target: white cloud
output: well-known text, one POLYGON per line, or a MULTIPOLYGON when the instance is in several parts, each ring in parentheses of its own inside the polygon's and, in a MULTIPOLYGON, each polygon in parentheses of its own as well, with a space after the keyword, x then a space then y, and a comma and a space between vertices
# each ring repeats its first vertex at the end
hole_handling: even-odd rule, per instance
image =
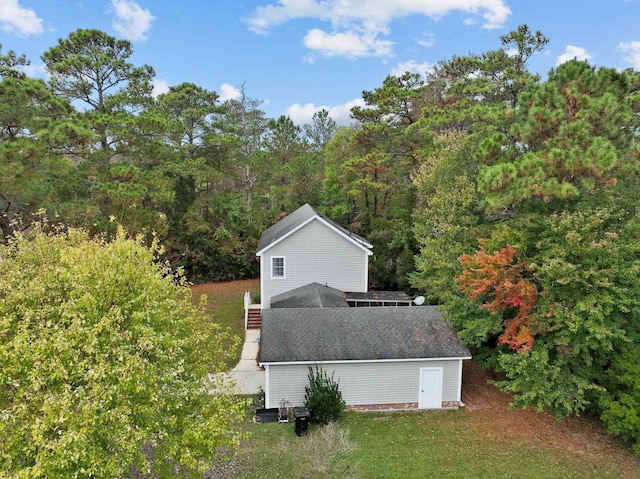
POLYGON ((619 49, 627 53, 624 57, 625 60, 629 62, 632 66, 636 70, 640 69, 640 41, 632 41, 630 42, 620 42, 619 49))
POLYGON ((429 32, 425 32, 417 39, 417 43, 422 46, 426 48, 434 47, 435 43, 435 36, 433 33, 429 32))
POLYGON ((431 0, 427 1, 409 0, 350 0, 276 0, 276 3, 257 8, 252 17, 248 19, 250 29, 258 33, 264 33, 273 27, 300 18, 315 18, 333 23, 334 29, 355 24, 370 28, 376 24, 379 28, 386 27, 394 19, 415 15, 422 15, 437 19, 454 11, 462 11, 475 17, 481 16, 484 21, 483 28, 494 29, 504 25, 511 12, 503 0, 431 0))
POLYGON ((318 29, 313 29, 304 37, 304 43, 308 48, 317 52, 321 55, 326 57, 343 56, 349 58, 353 58, 373 56, 387 56, 391 54, 393 42, 380 40, 373 36, 367 34, 361 35, 353 31, 342 33, 327 33, 318 29))
MULTIPOLYGON (((297 103, 288 107, 285 114, 291 118, 293 122, 299 125, 311 124, 313 115, 318 111, 320 111, 323 107, 321 106, 317 106, 313 103, 309 103, 302 105, 297 103)), ((327 107, 324 108, 328 111, 327 107)))
POLYGON ((433 65, 426 63, 419 63, 414 60, 409 60, 409 61, 397 64, 391 71, 391 75, 396 76, 400 76, 408 71, 413 73, 417 73, 424 76, 426 72, 432 69, 433 65))
POLYGON ((39 64, 37 65, 31 64, 20 67, 21 69, 28 77, 35 78, 39 78, 48 79, 49 75, 44 64, 39 64))
POLYGON ((6 33, 24 37, 39 34, 43 32, 42 20, 38 17, 34 10, 22 7, 17 0, 0 0, 0 29, 6 33))
POLYGON ((506 49, 506 53, 508 56, 513 58, 517 56, 519 53, 518 49, 515 47, 511 47, 506 49))
POLYGON ((582 61, 589 61, 592 57, 585 48, 571 45, 567 45, 564 53, 559 56, 556 60, 556 67, 568 61, 575 59, 582 61))
POLYGON ((113 29, 124 38, 131 41, 145 41, 152 22, 155 18, 148 9, 143 9, 139 4, 132 0, 112 0, 112 5, 114 9, 117 19, 113 21, 113 29))
POLYGON ((222 102, 238 98, 241 96, 241 92, 236 88, 230 84, 225 83, 221 85, 219 95, 219 100, 222 102))
MULTIPOLYGON (((277 0, 273 3, 256 9, 247 21, 250 29, 255 32, 264 34, 276 26, 298 19, 315 19, 330 23, 332 27, 331 33, 315 28, 309 31, 303 40, 306 47, 323 56, 344 56, 350 58, 356 58, 366 56, 391 56, 393 43, 380 38, 390 34, 389 26, 393 20, 415 15, 422 15, 436 19, 455 11, 461 11, 471 16, 464 22, 482 20, 484 28, 490 29, 499 28, 505 24, 511 12, 503 0, 355 0, 277 0)), ((432 46, 432 38, 427 37, 418 41, 422 46, 432 46)), ((313 61, 313 55, 307 59, 313 61)))
POLYGON ((158 79, 154 79, 152 82, 153 87, 152 90, 152 96, 155 98, 162 94, 165 94, 169 92, 170 88, 168 84, 165 80, 158 79))
POLYGON ((365 101, 361 98, 350 101, 344 104, 331 107, 329 106, 317 106, 313 103, 301 104, 294 104, 288 107, 285 114, 291 118, 293 122, 299 125, 311 124, 313 115, 317 112, 323 109, 328 111, 330 117, 339 125, 345 126, 353 122, 350 116, 351 109, 356 106, 365 106, 365 101))
POLYGON ((266 6, 256 8, 253 16, 248 19, 249 28, 256 33, 266 33, 271 27, 276 26, 297 18, 305 18, 312 17, 327 18, 330 13, 330 7, 318 3, 314 0, 278 0, 278 5, 274 5, 270 4, 266 6))

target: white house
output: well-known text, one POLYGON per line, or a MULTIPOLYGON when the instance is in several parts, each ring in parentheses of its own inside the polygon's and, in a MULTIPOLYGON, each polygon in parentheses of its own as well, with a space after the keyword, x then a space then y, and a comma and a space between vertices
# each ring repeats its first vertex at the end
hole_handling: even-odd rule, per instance
POLYGON ((257 255, 260 259, 260 294, 262 309, 271 308, 271 297, 314 282, 327 285, 343 291, 366 292, 368 288, 368 258, 371 254, 372 245, 363 238, 348 231, 323 215, 309 205, 305 204, 266 230, 259 239, 257 255))
POLYGON ((350 407, 427 408, 456 407, 461 404, 462 362, 472 356, 435 306, 411 306, 410 298, 398 292, 368 292, 367 283, 368 258, 372 247, 366 240, 350 233, 309 206, 305 205, 264 232, 259 242, 258 255, 261 259, 261 281, 262 319, 258 362, 265 370, 265 408, 275 408, 283 399, 295 406, 303 406, 305 387, 308 383, 309 367, 320 366, 337 380, 346 403, 350 407))

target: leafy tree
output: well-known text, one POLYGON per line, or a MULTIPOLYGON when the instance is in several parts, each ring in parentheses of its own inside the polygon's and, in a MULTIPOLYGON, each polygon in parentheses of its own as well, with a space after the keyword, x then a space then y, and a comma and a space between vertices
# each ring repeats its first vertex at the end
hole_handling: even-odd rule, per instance
POLYGON ((538 292, 536 286, 531 280, 532 274, 528 265, 510 244, 491 255, 482 250, 473 255, 461 255, 460 260, 463 267, 463 273, 457 280, 461 289, 473 300, 481 299, 483 303, 482 307, 488 309, 493 315, 503 313, 505 330, 498 338, 498 345, 504 344, 516 351, 525 351, 532 348, 534 341, 532 330, 532 317, 538 298, 538 292))
POLYGON ((420 250, 415 257, 415 268, 410 275, 412 287, 429 298, 431 302, 441 304, 458 295, 458 288, 454 281, 462 272, 458 258, 463 254, 472 252, 477 246, 477 238, 485 219, 482 214, 481 199, 477 189, 476 180, 477 165, 473 158, 464 133, 453 132, 437 135, 432 146, 421 150, 419 154, 421 161, 419 169, 414 173, 412 180, 416 189, 417 202, 413 215, 413 232, 420 250))
MULTIPOLYGON (((335 220, 340 220, 356 212, 354 197, 348 194, 346 187, 353 179, 354 175, 352 171, 347 172, 343 166, 343 162, 347 159, 360 154, 360 150, 355 139, 359 126, 354 125, 340 129, 323 150, 324 162, 324 175, 322 191, 322 206, 325 213, 335 220)), ((363 232, 358 228, 353 228, 354 221, 349 221, 354 232, 363 232)))
POLYGON ((586 410, 594 411, 600 397, 615 397, 615 390, 607 388, 606 371, 637 337, 639 302, 636 281, 638 266, 637 253, 638 223, 620 212, 609 212, 605 208, 582 206, 582 211, 556 213, 511 220, 514 224, 494 230, 491 238, 479 253, 462 257, 463 273, 459 279, 461 287, 475 303, 459 298, 448 301, 447 310, 462 339, 477 348, 479 358, 506 374, 509 379, 499 384, 506 390, 517 393, 513 404, 525 407, 533 406, 538 410, 550 409, 560 416, 580 413, 586 410), (497 247, 513 240, 519 247, 497 247))
MULTIPOLYGON (((232 146, 222 131, 225 109, 218 101, 218 94, 190 83, 184 83, 171 88, 166 94, 160 95, 150 114, 157 117, 162 129, 158 131, 164 138, 165 146, 164 155, 154 169, 158 170, 171 182, 173 192, 170 206, 165 210, 168 223, 166 237, 167 253, 190 274, 190 278, 227 279, 236 275, 220 262, 221 255, 216 250, 227 248, 230 237, 236 233, 230 222, 225 225, 224 220, 233 216, 227 210, 235 209, 234 205, 227 205, 217 199, 223 196, 227 202, 233 197, 228 193, 234 190, 240 181, 239 172, 234 170, 231 160, 232 146), (225 229, 233 233, 215 238, 215 231, 225 229)), ((227 261, 232 263, 238 258, 235 256, 227 261)))
POLYGON ((536 243, 537 254, 530 261, 535 264, 535 276, 541 287, 534 323, 536 332, 536 341, 531 354, 499 354, 499 366, 512 380, 504 387, 519 394, 514 401, 523 406, 533 405, 538 409, 550 408, 560 415, 577 414, 585 410, 595 410, 597 398, 603 391, 603 375, 617 356, 628 348, 628 344, 637 336, 639 305, 638 287, 635 280, 638 269, 637 249, 638 225, 636 221, 621 217, 620 212, 593 207, 584 211, 555 213, 544 219, 536 243))
POLYGON ((452 129, 469 134, 476 144, 496 132, 506 133, 513 120, 513 109, 517 106, 519 94, 530 85, 539 82, 539 76, 530 72, 527 68, 527 63, 533 55, 542 50, 549 41, 540 31, 532 32, 527 25, 521 25, 514 31, 500 37, 501 47, 481 54, 471 54, 440 62, 426 77, 425 106, 422 117, 418 123, 441 133, 452 129))
POLYGON ((352 116, 363 123, 377 123, 384 122, 399 125, 409 125, 420 119, 423 93, 425 84, 420 75, 416 73, 406 72, 397 76, 390 75, 386 77, 381 87, 371 91, 364 91, 362 95, 366 105, 365 107, 356 106, 352 110, 352 116))
POLYGON ((5 54, 2 54, 2 46, 0 43, 0 77, 6 78, 10 77, 19 78, 24 78, 25 75, 19 68, 30 64, 25 55, 18 56, 14 51, 10 50, 5 54))
POLYGON ((370 277, 373 288, 389 289, 408 286, 407 277, 413 266, 413 256, 417 250, 411 229, 411 216, 415 203, 415 189, 411 181, 411 175, 418 163, 417 151, 431 139, 411 127, 420 116, 420 110, 423 103, 423 82, 419 75, 408 72, 402 75, 387 77, 380 88, 362 93, 367 105, 352 109, 352 117, 360 122, 343 135, 336 135, 334 146, 330 142, 327 147, 328 153, 325 158, 326 172, 323 197, 329 209, 342 213, 342 217, 335 217, 348 228, 366 237, 376 245, 375 259, 371 264, 370 277))
POLYGON ((604 387, 599 397, 598 404, 601 419, 611 433, 630 441, 636 452, 640 454, 640 349, 636 343, 614 357, 610 368, 606 370, 603 382, 604 387))
POLYGON ((51 77, 50 83, 55 92, 72 101, 80 100, 89 107, 83 114, 96 133, 98 140, 98 151, 94 158, 103 165, 107 165, 120 147, 125 146, 136 118, 133 113, 139 112, 144 105, 150 101, 152 88, 151 81, 155 73, 150 66, 135 67, 129 60, 133 52, 132 44, 126 40, 119 40, 101 31, 93 29, 78 29, 65 39, 59 39, 58 44, 43 54, 42 58, 51 77))
POLYGON ((619 155, 630 143, 629 131, 619 126, 631 124, 632 112, 625 100, 628 90, 628 80, 624 74, 605 68, 597 70, 586 63, 573 60, 566 63, 551 72, 547 81, 539 85, 534 85, 522 93, 516 119, 511 131, 517 143, 510 143, 504 135, 498 134, 485 141, 485 161, 487 165, 480 174, 480 187, 487 195, 487 200, 495 208, 532 199, 540 199, 547 203, 555 199, 564 200, 591 191, 601 185, 615 184, 616 180, 613 174, 620 160, 619 155))
POLYGON ((220 118, 224 110, 218 103, 219 97, 216 92, 210 91, 191 83, 184 83, 170 88, 168 92, 158 96, 158 108, 167 119, 165 134, 167 142, 176 148, 183 148, 187 150, 182 153, 187 157, 194 158, 198 156, 199 149, 206 145, 207 136, 215 132, 216 127, 219 128, 220 118))
POLYGON ((108 99, 124 85, 132 86, 137 82, 150 80, 154 73, 150 66, 135 67, 127 60, 134 53, 130 41, 116 39, 101 31, 92 29, 79 29, 70 34, 68 38, 58 40, 58 44, 43 54, 42 58, 51 76, 51 84, 55 91, 72 100, 81 100, 97 111, 101 111, 108 107, 108 99))
POLYGON ((232 162, 237 170, 241 172, 241 186, 244 196, 246 209, 251 212, 246 219, 247 225, 251 225, 254 217, 259 217, 258 213, 262 205, 254 206, 253 201, 256 194, 256 189, 260 182, 260 158, 267 121, 262 110, 260 111, 261 101, 247 96, 244 83, 240 88, 240 97, 225 101, 225 113, 224 130, 228 138, 230 138, 233 146, 232 155, 232 162))
MULTIPOLYGON (((417 189, 417 206, 413 219, 413 229, 421 251, 415 256, 416 270, 411 276, 411 285, 428 296, 431 301, 455 304, 455 310, 472 312, 471 316, 484 313, 458 305, 457 288, 453 279, 461 274, 458 257, 477 248, 477 239, 486 236, 498 223, 515 218, 517 214, 511 205, 505 204, 503 208, 487 209, 485 195, 478 190, 478 172, 483 166, 495 164, 491 147, 496 144, 495 138, 499 137, 501 147, 518 143, 510 133, 521 92, 538 81, 539 77, 528 70, 527 64, 531 57, 542 50, 549 40, 539 32, 532 32, 527 25, 522 25, 500 38, 501 48, 480 54, 471 54, 440 62, 426 77, 422 95, 424 106, 421 116, 412 127, 420 136, 434 136, 434 143, 418 149, 417 156, 421 166, 412 179, 417 189)), ((479 336, 472 335, 473 341, 489 332, 478 332, 479 336)), ((495 324, 491 321, 489 330, 494 332, 495 324)), ((469 317, 468 321, 478 324, 469 317)))
POLYGON ((291 118, 283 115, 276 119, 268 120, 264 140, 263 163, 265 183, 269 185, 269 189, 263 193, 266 207, 273 219, 277 218, 280 214, 289 212, 304 203, 317 203, 320 193, 320 172, 317 166, 317 157, 310 155, 309 146, 303 136, 301 127, 294 124, 291 118), (304 184, 304 188, 299 187, 304 184))
POLYGON ((86 199, 88 186, 77 170, 72 152, 82 151, 86 143, 92 139, 91 131, 78 122, 74 111, 68 101, 52 93, 41 80, 13 75, 0 79, 0 166, 2 173, 0 180, 1 215, 0 220, 3 236, 0 242, 6 241, 15 228, 21 229, 30 225, 32 219, 41 208, 47 208, 51 214, 58 215, 66 222, 73 224, 83 221, 82 208, 76 208, 86 199))
POLYGON ((132 470, 163 472, 168 478, 178 465, 186 471, 206 468, 218 448, 234 446, 242 435, 237 426, 243 407, 241 400, 227 392, 212 374, 222 370, 227 353, 224 341, 228 333, 209 321, 192 303, 184 280, 156 261, 159 247, 144 248, 139 239, 127 239, 121 229, 114 240, 90 239, 86 233, 73 229, 50 233, 39 228, 31 239, 19 236, 1 252, 0 271, 0 406, 1 421, 0 468, 11 477, 128 477, 132 470), (142 447, 153 449, 153 458, 149 464, 142 447))
POLYGON ((309 408, 312 421, 322 424, 326 424, 341 419, 346 409, 346 405, 341 393, 338 382, 335 381, 333 374, 331 376, 323 369, 316 365, 314 370, 310 365, 308 375, 309 385, 305 387, 305 406, 309 408))
POLYGON ((361 172, 349 186, 349 194, 358 195, 361 207, 372 218, 384 217, 385 208, 393 204, 395 198, 403 198, 405 194, 410 194, 414 191, 410 181, 410 174, 416 163, 416 151, 423 143, 425 138, 409 128, 420 116, 421 101, 424 84, 419 75, 408 72, 400 76, 388 76, 381 87, 374 90, 362 92, 367 107, 354 107, 351 115, 363 125, 357 132, 356 139, 363 153, 345 164, 346 169, 361 172))
POLYGON ((463 338, 469 338, 489 363, 508 375, 501 387, 516 393, 515 405, 554 410, 559 416, 597 410, 598 405, 616 403, 615 385, 605 373, 637 338, 638 320, 638 228, 637 205, 629 201, 638 179, 633 130, 634 120, 629 104, 629 82, 625 75, 606 69, 596 69, 574 60, 551 72, 546 82, 528 87, 519 97, 516 115, 509 131, 516 143, 501 134, 488 139, 478 148, 484 164, 479 173, 480 192, 486 194, 486 215, 501 219, 484 232, 483 251, 463 258, 462 290, 478 305, 491 309, 493 314, 483 316, 471 305, 459 307, 465 299, 453 301, 448 310, 463 338), (504 336, 512 325, 516 327, 508 337, 504 336), (604 384, 614 385, 609 393, 604 384))
POLYGON ((310 143, 313 150, 320 152, 324 150, 326 146, 333 138, 338 128, 336 122, 329 116, 329 112, 325 109, 315 112, 312 118, 312 123, 304 126, 304 132, 310 143))
POLYGON ((95 141, 76 160, 80 172, 91 183, 90 196, 86 208, 87 224, 95 231, 114 232, 109 217, 115 217, 130 231, 165 231, 166 205, 171 202, 172 187, 158 167, 166 153, 162 140, 162 133, 167 128, 158 117, 150 113, 153 69, 146 65, 137 68, 129 60, 133 52, 131 42, 119 40, 101 31, 92 29, 77 29, 41 56, 51 77, 50 86, 60 95, 74 102, 83 102, 87 108, 79 114, 80 120, 95 132, 95 141))
POLYGON ((637 443, 638 432, 633 379, 637 368, 632 367, 639 331, 638 249, 639 229, 636 193, 638 186, 638 74, 594 67, 574 60, 552 70, 544 83, 525 68, 528 60, 548 43, 545 37, 523 26, 501 38, 502 47, 496 51, 456 58, 439 64, 425 79, 422 116, 409 128, 435 140, 416 150, 420 167, 412 177, 418 195, 414 216, 414 231, 420 249, 411 283, 435 301, 444 301, 448 316, 463 341, 474 348, 474 356, 507 375, 500 387, 515 393, 514 405, 552 411, 559 416, 597 411, 611 430, 637 443))
POLYGON ((93 224, 91 229, 93 232, 102 231, 111 234, 115 232, 114 219, 131 233, 149 233, 156 232, 164 237, 166 233, 166 211, 172 199, 171 182, 157 169, 143 169, 128 163, 116 163, 102 170, 100 176, 94 180, 91 189, 91 204, 94 208, 93 224))

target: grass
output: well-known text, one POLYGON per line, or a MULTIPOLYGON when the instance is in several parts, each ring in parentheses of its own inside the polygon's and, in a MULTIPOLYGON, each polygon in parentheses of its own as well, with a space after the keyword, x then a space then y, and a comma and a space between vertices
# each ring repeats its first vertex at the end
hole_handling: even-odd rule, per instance
POLYGON ((477 413, 470 413, 463 409, 456 411, 430 411, 382 416, 378 414, 353 414, 348 417, 346 424, 355 443, 361 445, 351 459, 359 464, 362 477, 373 478, 399 477, 408 478, 424 477, 425 471, 437 472, 431 477, 446 478, 563 478, 629 477, 627 467, 621 468, 617 458, 598 458, 597 465, 582 454, 568 454, 564 451, 551 449, 546 445, 527 440, 515 442, 505 433, 497 430, 492 436, 478 427, 477 413))
POLYGON ((457 411, 435 411, 392 413, 348 413, 339 428, 343 437, 337 439, 329 434, 320 440, 316 438, 323 428, 313 427, 308 437, 296 437, 291 424, 262 424, 249 426, 251 437, 238 454, 236 461, 243 478, 364 478, 368 479, 399 478, 408 479, 430 477, 442 479, 485 478, 541 479, 640 478, 640 461, 624 448, 616 451, 571 451, 555 447, 533 440, 511 441, 510 436, 499 431, 487 431, 480 427, 477 414, 461 409, 457 411))
MULTIPOLYGON (((194 304, 199 305, 202 294, 207 296, 207 304, 205 311, 210 317, 212 321, 229 330, 234 338, 238 341, 239 346, 235 349, 233 354, 226 363, 230 370, 240 359, 242 344, 245 336, 244 321, 244 309, 243 296, 246 291, 250 291, 252 298, 257 298, 259 293, 259 279, 237 281, 201 284, 192 286, 192 300, 194 304)), ((230 348, 235 343, 231 339, 228 344, 230 348)))

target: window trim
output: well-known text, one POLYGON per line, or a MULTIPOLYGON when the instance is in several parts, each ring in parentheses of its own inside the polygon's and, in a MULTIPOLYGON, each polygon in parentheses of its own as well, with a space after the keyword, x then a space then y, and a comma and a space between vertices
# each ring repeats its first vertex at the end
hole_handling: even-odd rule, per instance
POLYGON ((271 279, 279 280, 280 279, 286 279, 286 257, 284 256, 272 256, 271 259, 271 279), (275 275, 274 272, 274 260, 276 260, 277 259, 281 259, 282 261, 282 275, 275 275))

